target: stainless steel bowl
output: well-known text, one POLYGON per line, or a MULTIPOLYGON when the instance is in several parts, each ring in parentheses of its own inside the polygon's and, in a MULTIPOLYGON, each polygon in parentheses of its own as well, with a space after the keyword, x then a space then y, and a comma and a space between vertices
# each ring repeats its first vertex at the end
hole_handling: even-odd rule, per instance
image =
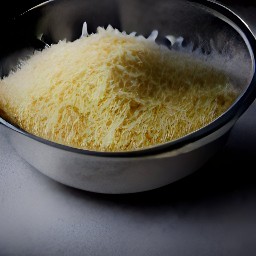
POLYGON ((237 86, 241 92, 234 104, 216 120, 205 127, 177 140, 147 149, 130 152, 97 152, 77 149, 51 142, 28 133, 1 118, 0 122, 4 131, 9 138, 12 145, 24 159, 42 173, 63 184, 84 190, 102 193, 134 193, 153 189, 166 185, 184 177, 200 168, 225 144, 230 131, 240 116, 244 113, 254 100, 256 96, 255 60, 256 46, 255 38, 246 23, 229 9, 218 3, 211 1, 161 0, 157 1, 149 0, 57 0, 43 3, 8 21, 5 25, 5 33, 1 33, 1 76, 7 75, 17 63, 18 59, 25 56, 36 48, 43 48, 45 43, 51 44, 65 38, 72 41, 81 36, 82 22, 87 21, 89 33, 94 32, 98 26, 105 26, 109 24, 127 32, 135 31, 147 37, 155 29, 159 30, 158 44, 167 44, 166 35, 171 35, 175 38, 183 38, 182 43, 179 39, 171 46, 174 51, 189 51, 191 55, 200 54, 208 59, 214 54, 214 61, 216 65, 227 73, 237 86))

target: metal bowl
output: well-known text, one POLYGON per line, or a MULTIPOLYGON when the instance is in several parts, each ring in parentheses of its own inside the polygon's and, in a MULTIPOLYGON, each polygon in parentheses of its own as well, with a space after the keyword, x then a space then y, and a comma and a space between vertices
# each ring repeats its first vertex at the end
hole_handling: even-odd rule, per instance
POLYGON ((43 3, 6 22, 4 31, 1 35, 1 73, 2 77, 8 74, 17 63, 18 59, 23 57, 35 49, 43 48, 45 44, 55 43, 65 38, 70 41, 80 38, 83 21, 87 21, 89 33, 95 32, 98 26, 106 26, 110 24, 114 27, 129 33, 135 31, 147 37, 155 29, 159 30, 158 44, 167 44, 166 35, 171 35, 177 39, 171 46, 174 51, 189 51, 191 55, 199 53, 203 56, 209 57, 215 52, 215 61, 220 69, 226 72, 238 87, 241 93, 232 106, 217 119, 208 125, 194 132, 174 141, 149 148, 130 152, 97 152, 78 149, 58 144, 32 135, 0 117, 0 123, 17 152, 29 163, 42 173, 55 180, 66 185, 93 192, 118 194, 125 193, 132 193, 150 190, 169 184, 188 175, 201 167, 226 143, 229 133, 236 122, 252 103, 256 96, 255 57, 256 44, 255 38, 247 25, 240 17, 224 6, 216 2, 211 1, 161 0, 157 1, 147 0, 57 0, 43 3))

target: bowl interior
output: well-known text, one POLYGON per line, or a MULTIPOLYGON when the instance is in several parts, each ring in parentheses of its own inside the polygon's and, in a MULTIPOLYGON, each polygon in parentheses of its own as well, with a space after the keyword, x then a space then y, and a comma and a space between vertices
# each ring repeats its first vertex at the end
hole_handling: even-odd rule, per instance
POLYGON ((57 1, 49 1, 35 7, 20 15, 9 20, 4 29, 4 35, 1 41, 0 58, 0 72, 2 77, 8 75, 16 66, 20 60, 30 55, 34 50, 42 49, 47 45, 55 44, 60 40, 74 41, 81 36, 83 24, 87 22, 88 33, 95 33, 99 26, 106 27, 110 25, 120 30, 129 33, 133 32, 148 37, 154 29, 158 31, 157 43, 166 45, 170 50, 187 52, 193 56, 203 59, 207 63, 213 64, 228 75, 241 93, 233 106, 216 122, 210 124, 209 128, 195 133, 190 137, 194 140, 211 132, 227 122, 240 116, 249 106, 255 98, 255 86, 253 82, 255 73, 255 64, 254 53, 255 41, 246 25, 234 14, 224 7, 211 1, 149 0, 138 1, 134 0, 61 0, 57 1))
MULTIPOLYGON (((72 41, 80 37, 81 35, 83 23, 86 22, 89 34, 96 32, 98 26, 106 27, 110 24, 115 28, 128 33, 137 32, 137 35, 149 36, 154 29, 159 32, 157 39, 158 44, 164 44, 175 50, 182 51, 188 51, 192 54, 200 53, 204 57, 208 56, 207 61, 211 61, 214 57, 222 70, 229 72, 233 72, 232 75, 242 81, 242 87, 246 87, 249 83, 252 77, 254 69, 252 59, 251 49, 241 28, 226 16, 228 13, 220 13, 216 10, 196 2, 172 0, 162 0, 158 1, 148 0, 139 1, 135 0, 128 1, 122 0, 61 0, 59 1, 50 1, 29 10, 21 15, 16 17, 9 22, 5 28, 7 33, 2 40, 2 56, 9 57, 15 53, 19 57, 25 53, 17 52, 22 49, 27 51, 34 48, 43 48, 45 43, 49 45, 64 39, 72 41), (171 42, 165 37, 172 36, 177 40, 171 42)), ((6 68, 2 62, 2 70, 6 70, 6 74, 15 63, 6 68)))

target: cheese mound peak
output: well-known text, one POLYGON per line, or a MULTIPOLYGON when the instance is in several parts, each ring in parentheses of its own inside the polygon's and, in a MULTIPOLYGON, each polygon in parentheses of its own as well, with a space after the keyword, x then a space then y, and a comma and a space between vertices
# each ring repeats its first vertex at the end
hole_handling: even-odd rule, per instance
POLYGON ((8 76, 0 80, 0 114, 8 120, 28 132, 51 141, 77 148, 98 151, 118 152, 142 149, 171 141, 193 132, 207 125, 218 117, 231 106, 237 95, 227 76, 213 67, 202 62, 191 58, 185 54, 173 51, 164 46, 160 46, 155 41, 156 31, 148 39, 134 34, 127 34, 109 26, 105 29, 100 26, 95 34, 85 35, 73 42, 61 41, 33 54, 8 76))

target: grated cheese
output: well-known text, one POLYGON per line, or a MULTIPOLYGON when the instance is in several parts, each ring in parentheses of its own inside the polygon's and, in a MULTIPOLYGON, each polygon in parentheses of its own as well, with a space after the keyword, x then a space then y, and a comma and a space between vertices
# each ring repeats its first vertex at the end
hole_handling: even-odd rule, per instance
POLYGON ((0 81, 0 114, 23 129, 33 134, 58 143, 84 149, 100 151, 126 151, 140 149, 171 141, 186 135, 203 127, 211 122, 227 110, 234 101, 237 95, 236 91, 226 75, 213 67, 191 58, 184 54, 172 51, 163 46, 159 46, 155 41, 157 34, 155 30, 149 38, 118 31, 110 26, 106 29, 99 27, 97 33, 89 35, 84 25, 82 37, 73 42, 61 41, 33 54, 29 59, 23 62, 17 70, 0 81))

